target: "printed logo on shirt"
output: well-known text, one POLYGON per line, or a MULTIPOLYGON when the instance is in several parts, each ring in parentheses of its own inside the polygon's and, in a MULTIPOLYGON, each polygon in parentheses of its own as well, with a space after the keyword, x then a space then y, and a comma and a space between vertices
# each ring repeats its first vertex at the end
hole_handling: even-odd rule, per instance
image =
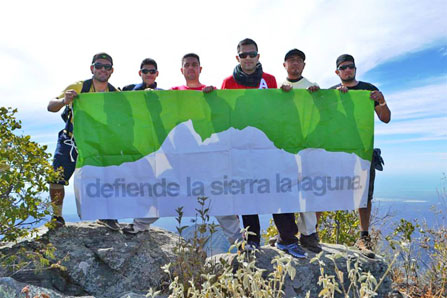
POLYGON ((260 82, 259 88, 257 89, 268 89, 268 86, 265 80, 264 79, 263 77, 260 82))

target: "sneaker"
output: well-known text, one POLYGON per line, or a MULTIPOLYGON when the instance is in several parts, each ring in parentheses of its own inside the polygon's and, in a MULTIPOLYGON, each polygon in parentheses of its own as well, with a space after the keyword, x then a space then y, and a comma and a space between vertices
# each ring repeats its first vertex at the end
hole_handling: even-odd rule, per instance
POLYGON ((355 247, 359 249, 362 254, 369 258, 375 258, 375 254, 373 251, 373 247, 371 239, 369 235, 367 236, 363 236, 359 239, 357 241, 355 244, 355 247))
POLYGON ((296 258, 306 258, 307 256, 307 254, 301 247, 298 243, 294 243, 286 245, 278 242, 276 242, 276 247, 281 250, 290 255, 296 258))
POLYGON ((316 253, 320 253, 322 250, 318 235, 316 232, 309 235, 305 235, 301 234, 300 241, 301 245, 305 248, 312 252, 316 253))
POLYGON ((120 230, 125 234, 136 234, 140 232, 148 231, 149 230, 144 230, 140 229, 136 226, 134 224, 130 224, 120 230))
POLYGON ((270 246, 275 247, 277 241, 277 237, 276 235, 272 237, 270 238, 269 238, 268 242, 270 246))
POLYGON ((61 216, 52 216, 50 223, 52 229, 57 229, 61 227, 65 226, 65 221, 63 217, 61 216))
POLYGON ((117 220, 113 219, 100 219, 96 221, 98 222, 96 223, 103 225, 109 229, 115 231, 119 231, 120 229, 120 227, 117 220))

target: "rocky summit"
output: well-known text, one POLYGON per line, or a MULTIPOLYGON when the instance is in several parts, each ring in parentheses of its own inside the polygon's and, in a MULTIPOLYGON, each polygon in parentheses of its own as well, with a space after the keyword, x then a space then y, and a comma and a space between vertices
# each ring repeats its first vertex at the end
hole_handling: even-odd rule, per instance
MULTIPOLYGON (((135 298, 144 297, 149 288, 166 289, 168 279, 161 267, 175 259, 174 248, 178 243, 180 236, 159 228, 151 227, 150 231, 133 235, 126 235, 119 232, 113 232, 102 226, 92 222, 81 222, 77 223, 69 223, 64 227, 55 230, 43 231, 39 237, 23 240, 18 243, 5 245, 0 250, 2 256, 15 256, 18 260, 37 251, 42 252, 50 246, 54 247, 53 265, 47 264, 40 270, 35 270, 37 265, 32 262, 20 269, 5 265, 0 268, 0 297, 33 297, 40 294, 44 297, 100 297, 135 298)), ((342 255, 336 259, 337 266, 344 274, 347 283, 347 260, 358 260, 361 271, 370 272, 378 281, 388 268, 386 262, 379 256, 374 259, 368 259, 357 252, 338 245, 323 245, 323 254, 321 258, 326 264, 325 273, 334 274, 334 264, 327 258, 334 255, 342 255)), ((294 280, 286 279, 284 291, 287 297, 305 297, 306 291, 311 291, 311 297, 317 297, 321 287, 317 285, 320 274, 320 269, 317 263, 310 263, 313 253, 309 252, 309 259, 299 260, 294 265, 297 271, 294 280)), ((266 269, 266 275, 273 270, 271 260, 280 253, 276 248, 264 246, 257 255, 257 268, 266 269)), ((378 297, 385 297, 391 288, 391 280, 387 277, 382 284, 378 297)), ((234 254, 216 254, 209 258, 234 258, 234 254)))

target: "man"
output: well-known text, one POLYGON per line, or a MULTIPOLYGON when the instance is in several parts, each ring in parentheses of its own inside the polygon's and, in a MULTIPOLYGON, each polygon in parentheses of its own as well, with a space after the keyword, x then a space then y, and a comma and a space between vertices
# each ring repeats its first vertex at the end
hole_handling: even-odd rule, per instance
MULTIPOLYGON (((259 61, 260 56, 258 52, 257 44, 252 39, 246 38, 237 44, 237 54, 236 59, 239 63, 235 68, 232 75, 223 80, 222 89, 262 89, 277 88, 276 80, 274 76, 263 72, 261 63, 259 61)), ((298 258, 305 258, 306 254, 303 249, 299 246, 297 237, 295 236, 298 232, 293 213, 285 214, 273 214, 274 221, 278 229, 278 239, 276 245, 278 248, 298 258)), ((244 228, 248 227, 248 231, 254 233, 253 235, 249 234, 247 238, 247 245, 257 248, 260 248, 260 228, 259 217, 256 213, 252 215, 242 215, 244 228)))
POLYGON ((159 74, 157 64, 155 60, 150 58, 147 58, 142 61, 140 65, 140 69, 138 73, 141 78, 142 78, 142 82, 138 84, 131 84, 123 87, 122 91, 141 90, 151 89, 154 90, 162 90, 159 88, 157 88, 157 84, 156 79, 159 74))
MULTIPOLYGON (((312 83, 301 75, 305 66, 305 53, 297 49, 292 49, 286 53, 283 65, 287 73, 287 78, 282 84, 281 89, 287 92, 293 89, 306 89, 312 92, 318 91, 320 89, 317 83, 312 83)), ((298 223, 298 229, 300 233, 300 242, 302 246, 313 252, 318 253, 322 250, 316 229, 317 223, 317 217, 315 212, 302 212, 298 214, 299 218, 298 223)))
MULTIPOLYGON (((374 100, 375 110, 378 117, 382 122, 387 123, 391 120, 391 114, 384 97, 382 93, 372 84, 356 80, 356 66, 353 56, 347 54, 343 54, 336 59, 336 68, 335 73, 339 76, 341 83, 329 88, 332 89, 337 89, 344 93, 350 90, 368 90, 372 91, 370 95, 371 100, 374 100)), ((371 210, 371 201, 373 196, 375 173, 374 160, 371 163, 367 208, 359 208, 360 233, 360 237, 356 244, 357 248, 367 257, 374 258, 375 256, 372 250, 373 249, 371 239, 369 235, 369 229, 371 210)))
MULTIPOLYGON (((68 182, 74 171, 76 163, 77 153, 76 146, 73 137, 73 122, 71 109, 72 103, 80 93, 93 92, 112 92, 116 90, 108 81, 114 70, 112 57, 106 53, 99 53, 93 56, 92 63, 90 67, 92 78, 84 81, 80 81, 68 86, 59 96, 49 102, 47 110, 51 112, 57 112, 64 107, 66 107, 62 116, 66 123, 65 128, 59 132, 58 140, 53 163, 55 169, 63 168, 63 175, 62 180, 50 183, 50 195, 53 207, 53 214, 52 221, 55 227, 60 227, 66 224, 62 216, 63 201, 65 194, 64 187, 68 182)), ((98 220, 98 222, 113 230, 120 230, 117 220, 108 219, 98 220)))
MULTIPOLYGON (((151 58, 145 58, 140 65, 140 69, 138 72, 139 76, 142 78, 142 82, 138 84, 131 84, 123 87, 122 91, 143 90, 163 90, 159 88, 158 89, 156 79, 159 74, 157 64, 155 60, 151 58)), ((136 234, 140 232, 148 231, 151 224, 155 222, 159 218, 135 218, 132 223, 123 228, 122 232, 126 234, 136 234)))
MULTIPOLYGON (((216 88, 212 86, 207 86, 201 83, 199 79, 202 68, 200 64, 200 59, 198 55, 194 53, 188 53, 183 56, 181 62, 182 66, 180 70, 184 77, 187 84, 179 86, 173 87, 172 86, 171 90, 190 90, 203 91, 204 93, 208 93, 214 90, 216 88)), ((233 244, 237 240, 241 240, 242 236, 240 232, 240 222, 238 216, 234 215, 230 215, 228 216, 216 216, 216 217, 225 235, 230 243, 233 244)))
POLYGON ((181 72, 185 78, 186 85, 176 86, 171 88, 171 90, 191 90, 202 91, 207 93, 213 90, 215 88, 212 86, 207 86, 201 83, 199 79, 202 69, 200 65, 200 59, 198 55, 194 53, 187 53, 182 58, 182 63, 181 72))

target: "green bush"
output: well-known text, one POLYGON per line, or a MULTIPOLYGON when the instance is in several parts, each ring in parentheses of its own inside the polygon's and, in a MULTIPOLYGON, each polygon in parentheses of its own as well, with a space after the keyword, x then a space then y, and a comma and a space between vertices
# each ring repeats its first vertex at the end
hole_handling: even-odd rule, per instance
POLYGON ((18 134, 21 127, 21 122, 15 119, 14 115, 17 111, 10 108, 0 107, 0 233, 1 237, 0 242, 13 241, 21 237, 28 235, 30 226, 36 224, 49 214, 50 206, 49 200, 42 197, 42 193, 48 191, 48 180, 57 178, 57 173, 54 172, 51 165, 48 161, 51 155, 45 152, 47 146, 42 146, 31 140, 30 136, 18 134))

